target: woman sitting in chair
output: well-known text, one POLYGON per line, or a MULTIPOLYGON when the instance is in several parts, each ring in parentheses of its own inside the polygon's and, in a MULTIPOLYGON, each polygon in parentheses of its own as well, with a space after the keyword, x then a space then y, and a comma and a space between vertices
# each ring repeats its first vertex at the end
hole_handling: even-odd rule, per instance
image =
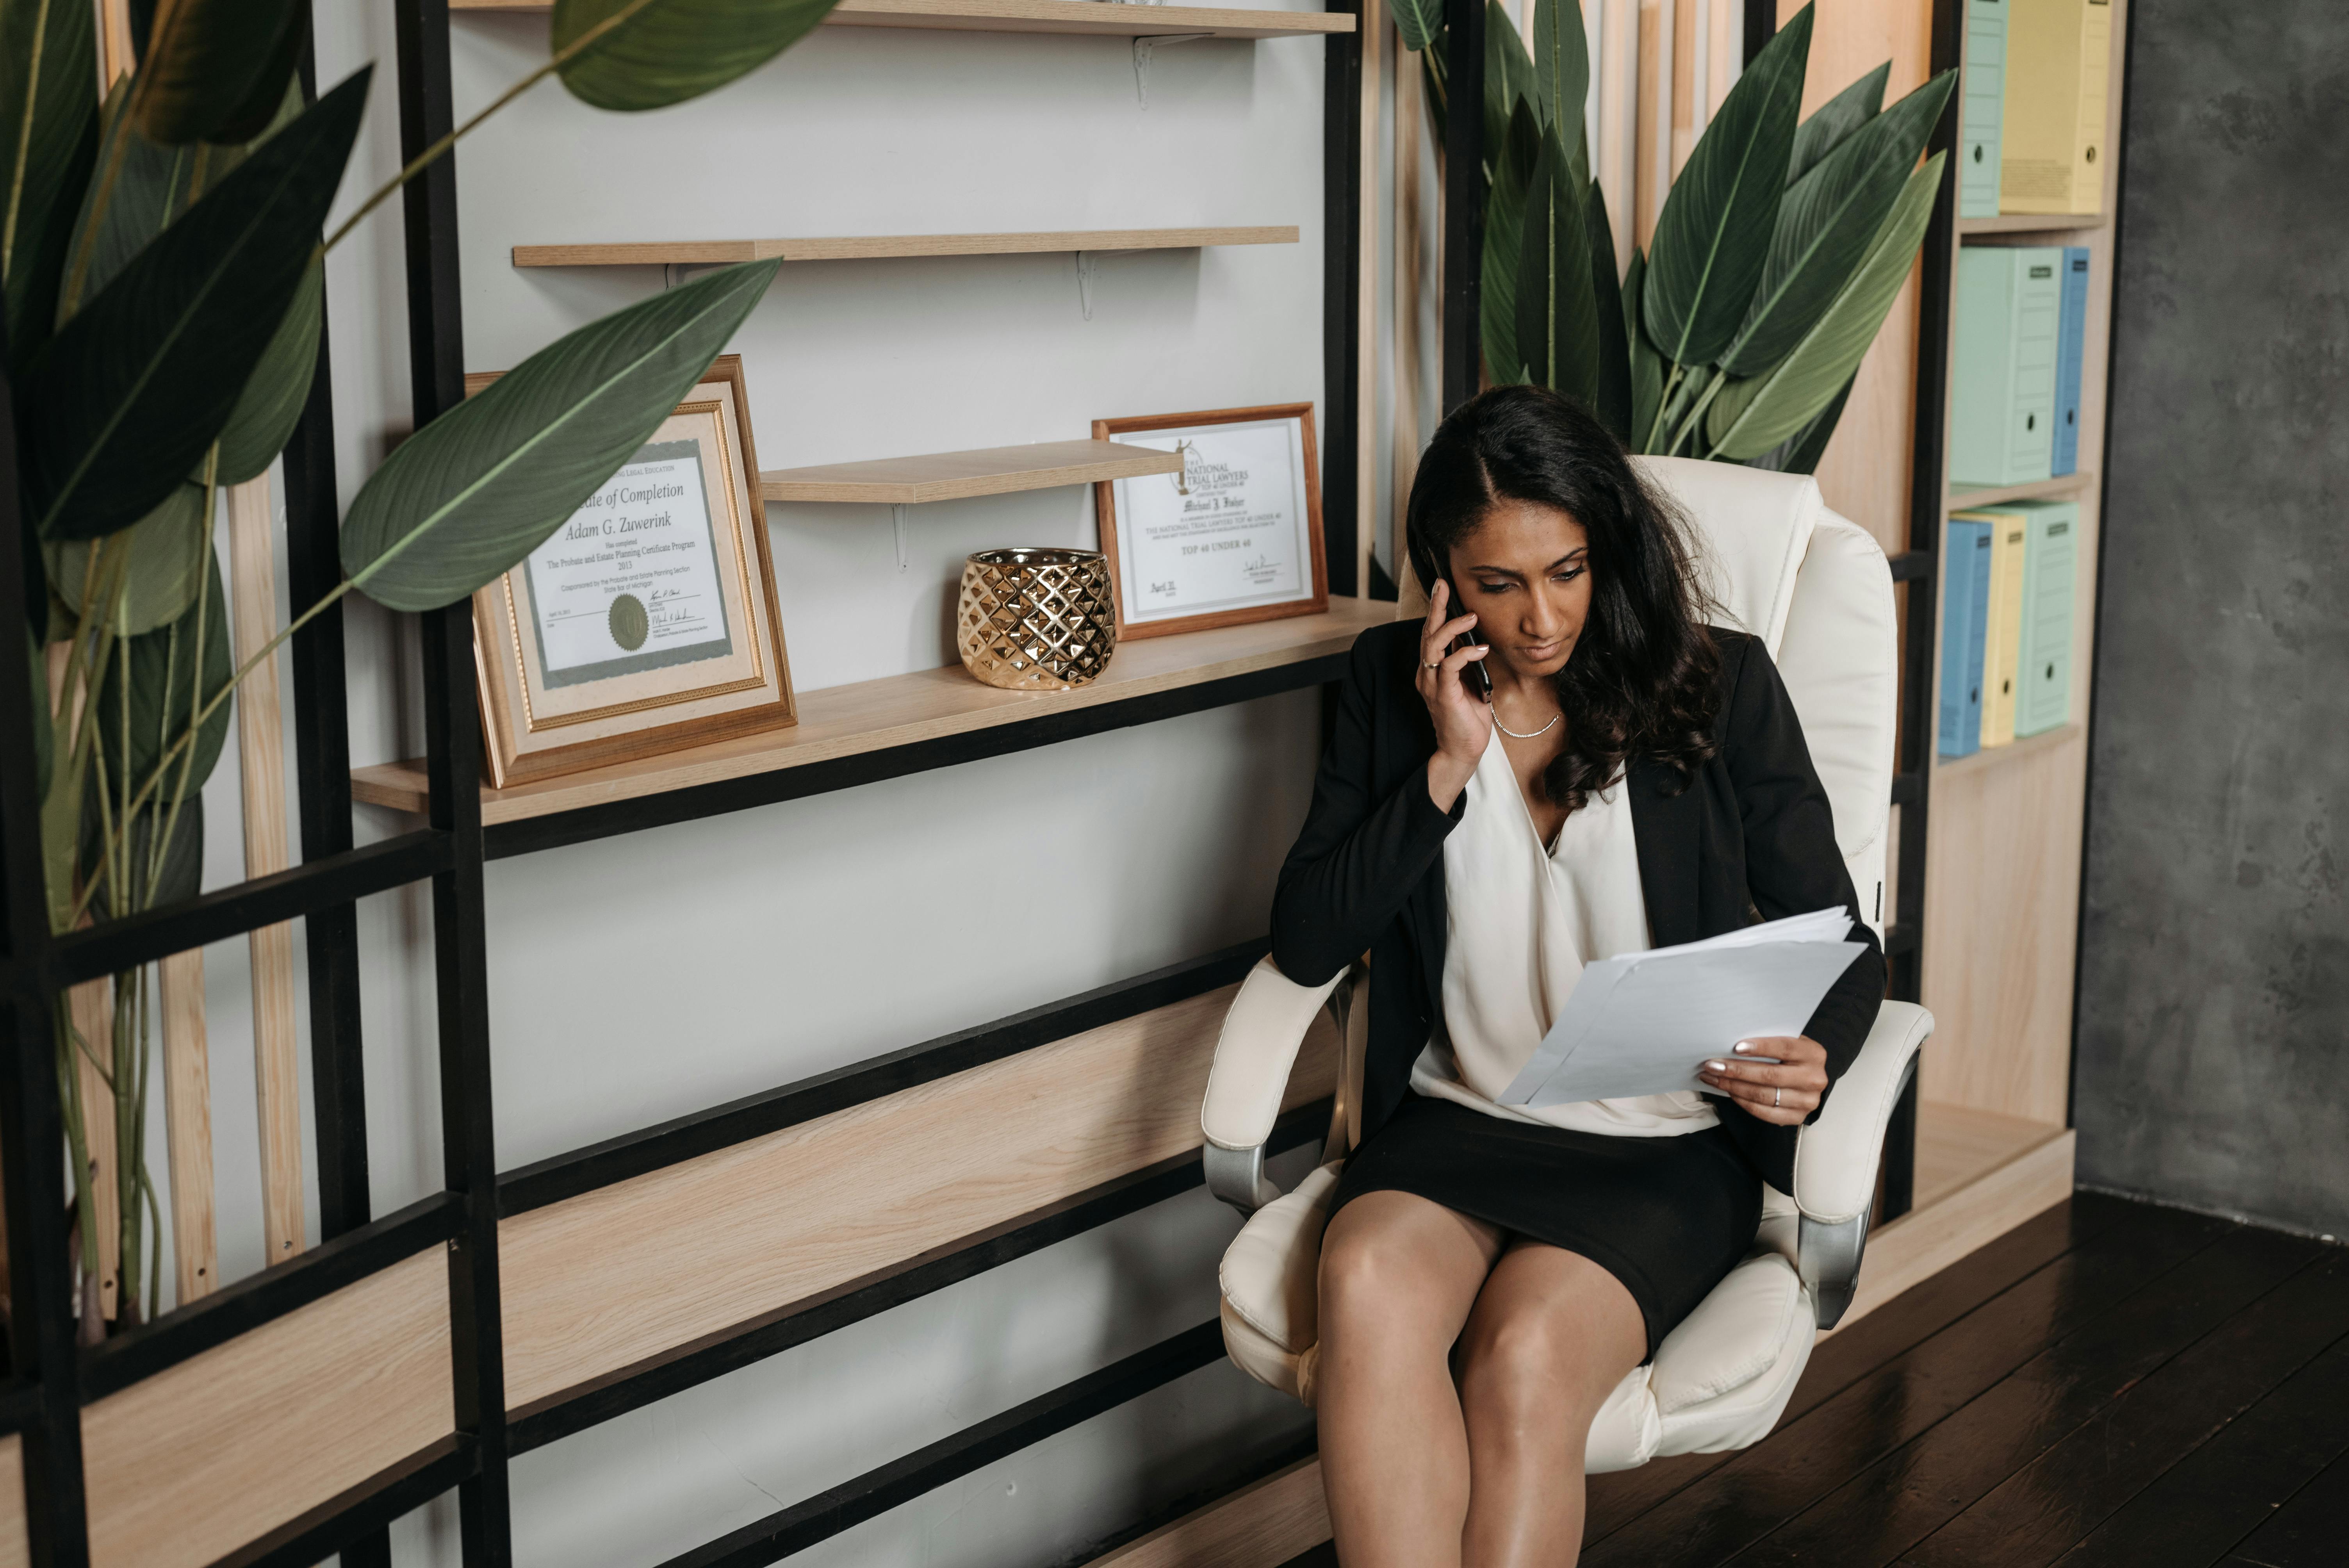
POLYGON ((1698 1075, 1710 1089, 1523 1109, 1496 1101, 1540 1042, 1587 962, 1838 905, 1860 913, 1795 710, 1760 642, 1707 624, 1683 525, 1610 435, 1574 402, 1534 387, 1482 394, 1444 420, 1421 461, 1407 507, 1410 552, 1432 601, 1426 619, 1371 630, 1357 642, 1308 820, 1278 881, 1272 954, 1291 980, 1319 985, 1368 949, 1373 974, 1360 1150, 1343 1171, 1319 1255, 1319 1442, 1338 1551, 1346 1568, 1571 1564, 1582 1541, 1584 1443, 1600 1404, 1749 1250, 1765 1180, 1791 1191, 1795 1136, 1862 1046, 1884 991, 1884 960, 1873 935, 1797 1037, 1752 1038, 1698 1075))

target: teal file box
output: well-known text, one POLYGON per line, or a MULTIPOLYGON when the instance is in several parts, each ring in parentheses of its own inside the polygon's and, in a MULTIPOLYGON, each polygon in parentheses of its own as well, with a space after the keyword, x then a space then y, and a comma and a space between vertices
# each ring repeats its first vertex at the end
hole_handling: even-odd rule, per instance
POLYGON ((1951 424, 1949 471, 1952 488, 1998 487, 2042 480, 2052 477, 2063 251, 2058 247, 1966 246, 1960 248, 1955 291, 1951 424))
POLYGON ((2086 247, 2066 247, 2064 252, 2056 382, 2056 407, 2051 474, 2061 477, 2076 472, 2085 323, 2088 302, 2090 252, 2086 247))
POLYGON ((2018 502, 2012 510, 2027 514, 2021 645, 2016 670, 2021 685, 2017 694, 2015 732, 2018 738, 2060 727, 2070 718, 2071 659, 2080 524, 2077 501, 2018 502))
POLYGON ((1950 521, 1940 570, 1942 576, 1941 665, 1937 748, 1942 757, 1958 758, 1974 754, 1980 748, 1992 523, 1961 519, 1950 521))
POLYGON ((1958 211, 1961 217, 1994 216, 1999 212, 2007 16, 2013 0, 1967 0, 1961 99, 1960 108, 1958 211))

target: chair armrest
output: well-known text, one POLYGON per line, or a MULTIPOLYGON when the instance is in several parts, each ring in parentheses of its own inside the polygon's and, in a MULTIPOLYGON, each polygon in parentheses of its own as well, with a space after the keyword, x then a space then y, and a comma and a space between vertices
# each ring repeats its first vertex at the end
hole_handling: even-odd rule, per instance
POLYGON ((1795 1162, 1795 1201, 1799 1211, 1798 1270, 1812 1293, 1819 1327, 1832 1327, 1848 1305, 1856 1289, 1885 1134, 1893 1109, 1913 1078, 1919 1051, 1934 1026, 1930 1014, 1912 1004, 1886 1001, 1854 1065, 1839 1078, 1817 1119, 1800 1132, 1795 1162))
POLYGON ((1319 1008, 1351 975, 1350 968, 1320 986, 1304 986, 1288 979, 1268 954, 1248 973, 1226 1014, 1215 1054, 1201 1113, 1207 1184, 1218 1198, 1247 1213, 1281 1195, 1262 1174, 1263 1150, 1278 1118, 1295 1058, 1319 1008))

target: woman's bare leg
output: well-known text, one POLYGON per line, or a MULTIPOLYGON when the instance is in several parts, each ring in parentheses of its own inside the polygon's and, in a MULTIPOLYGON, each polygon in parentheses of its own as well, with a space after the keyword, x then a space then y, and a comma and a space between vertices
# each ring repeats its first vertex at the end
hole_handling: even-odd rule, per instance
POLYGON ((1645 1355, 1645 1328, 1637 1303, 1622 1284, 1598 1264, 1576 1253, 1521 1239, 1513 1243, 1492 1270, 1475 1303, 1462 1341, 1461 1392, 1473 1483, 1462 1552, 1465 1568, 1568 1568, 1578 1557, 1583 1528, 1585 1447, 1592 1419, 1608 1396, 1645 1355))
POLYGON ((1319 1296, 1319 1356, 1316 1401, 1323 1478, 1339 1554, 1346 1568, 1439 1568, 1461 1563, 1462 1526, 1468 1511, 1470 1448, 1448 1357, 1502 1244, 1500 1232, 1416 1195, 1383 1190, 1353 1199, 1330 1221, 1320 1253, 1319 1296))

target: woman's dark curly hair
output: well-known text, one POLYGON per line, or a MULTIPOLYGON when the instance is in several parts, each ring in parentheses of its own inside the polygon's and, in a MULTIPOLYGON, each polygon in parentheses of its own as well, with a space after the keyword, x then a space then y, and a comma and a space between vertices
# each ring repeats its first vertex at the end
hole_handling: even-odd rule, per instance
POLYGON ((1641 478, 1615 438, 1578 403, 1546 388, 1519 385, 1490 388, 1444 420, 1420 461, 1407 507, 1407 542, 1423 587, 1449 573, 1450 552, 1474 531, 1495 501, 1515 500, 1560 509, 1586 530, 1592 589, 1589 613, 1568 665, 1553 678, 1567 724, 1567 745, 1542 777, 1547 798, 1571 811, 1583 808, 1589 795, 1612 784, 1632 756, 1652 757, 1674 769, 1684 788, 1699 765, 1713 754, 1719 654, 1710 632, 1686 524, 1670 501, 1641 478))

